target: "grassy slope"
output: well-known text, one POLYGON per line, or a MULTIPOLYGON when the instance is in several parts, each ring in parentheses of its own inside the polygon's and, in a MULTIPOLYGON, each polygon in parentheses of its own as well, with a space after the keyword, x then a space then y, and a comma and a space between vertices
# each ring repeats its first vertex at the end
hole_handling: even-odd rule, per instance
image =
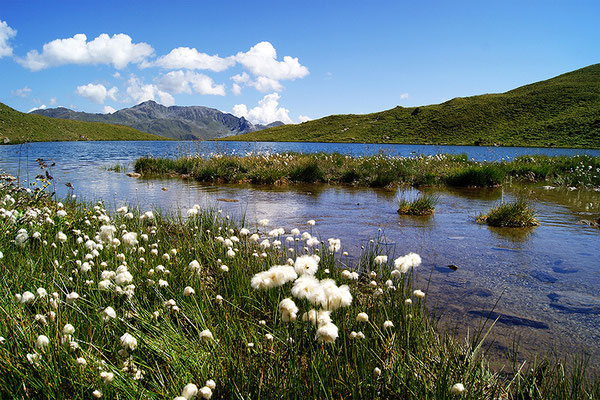
POLYGON ((287 125, 233 137, 226 140, 352 142, 367 142, 470 145, 478 143, 484 145, 493 144, 527 146, 600 147, 600 64, 596 64, 540 82, 528 85, 500 94, 491 94, 453 99, 444 103, 415 108, 398 107, 386 111, 363 115, 335 115, 296 125, 287 125))
POLYGON ((0 144, 5 137, 10 138, 10 143, 31 142, 56 141, 95 140, 170 140, 159 136, 145 133, 129 127, 99 123, 55 119, 42 116, 22 113, 0 103, 0 144))

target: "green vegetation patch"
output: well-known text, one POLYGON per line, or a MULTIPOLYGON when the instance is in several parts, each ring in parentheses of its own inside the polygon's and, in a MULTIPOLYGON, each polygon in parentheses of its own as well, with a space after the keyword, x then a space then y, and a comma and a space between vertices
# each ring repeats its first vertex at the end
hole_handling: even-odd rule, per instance
POLYGON ((430 215, 434 214, 436 206, 439 200, 439 198, 435 196, 427 194, 424 194, 413 200, 402 199, 398 201, 398 207, 397 212, 402 215, 408 215, 423 216, 430 215))
POLYGON ((530 201, 524 197, 520 197, 511 202, 504 202, 489 210, 487 214, 482 214, 477 217, 476 220, 481 223, 485 223, 491 226, 498 227, 528 227, 540 225, 538 221, 535 217, 537 212, 531 207, 530 201))

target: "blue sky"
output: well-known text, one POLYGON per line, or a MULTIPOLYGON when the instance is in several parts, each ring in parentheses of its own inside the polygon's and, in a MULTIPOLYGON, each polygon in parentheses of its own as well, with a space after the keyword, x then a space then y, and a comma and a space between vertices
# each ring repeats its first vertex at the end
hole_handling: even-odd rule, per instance
POLYGON ((105 112, 126 107, 151 98, 166 105, 203 105, 242 115, 255 122, 268 123, 277 118, 291 123, 333 114, 374 112, 395 107, 438 103, 454 97, 500 92, 600 62, 600 1, 307 1, 297 2, 275 1, 113 1, 93 2, 2 0, 0 19, 0 102, 27 113, 31 108, 63 106, 86 112, 105 112))

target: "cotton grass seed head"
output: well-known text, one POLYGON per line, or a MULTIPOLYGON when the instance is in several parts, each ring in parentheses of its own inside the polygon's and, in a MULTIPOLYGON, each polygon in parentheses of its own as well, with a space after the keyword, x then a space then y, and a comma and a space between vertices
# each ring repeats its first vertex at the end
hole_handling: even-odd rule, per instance
POLYGON ((463 384, 461 383, 456 383, 450 388, 450 392, 453 394, 460 395, 465 391, 465 388, 463 384))

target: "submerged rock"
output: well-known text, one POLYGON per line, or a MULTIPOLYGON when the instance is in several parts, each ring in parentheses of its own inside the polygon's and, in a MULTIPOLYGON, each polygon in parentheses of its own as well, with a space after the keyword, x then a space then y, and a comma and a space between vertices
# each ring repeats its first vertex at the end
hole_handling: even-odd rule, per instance
POLYGON ((542 282, 547 283, 555 283, 558 279, 552 275, 546 272, 537 270, 531 273, 531 276, 536 279, 542 282))
POLYGON ((561 311, 572 313, 589 314, 600 314, 600 298, 598 297, 583 293, 579 293, 574 291, 557 291, 549 294, 548 297, 550 300, 550 306, 561 311))
POLYGON ((497 319, 501 323, 508 325, 517 326, 529 327, 537 329, 547 329, 550 327, 548 325, 542 322, 522 317, 500 313, 494 311, 478 310, 473 310, 468 312, 469 314, 489 319, 493 321, 497 319))

